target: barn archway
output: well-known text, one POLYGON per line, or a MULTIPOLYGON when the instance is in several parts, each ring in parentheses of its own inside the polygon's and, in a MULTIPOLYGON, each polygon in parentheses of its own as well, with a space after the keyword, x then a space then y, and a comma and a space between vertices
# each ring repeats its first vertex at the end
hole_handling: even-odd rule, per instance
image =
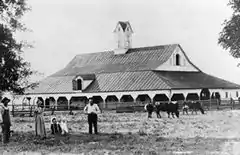
POLYGON ((97 104, 98 104, 99 108, 102 109, 103 107, 104 100, 103 99, 101 96, 93 96, 93 102, 97 104))
POLYGON ((210 93, 209 89, 205 88, 204 87, 201 91, 200 95, 200 99, 203 100, 209 100, 210 98, 210 93))
POLYGON ((36 101, 40 100, 41 101, 41 105, 40 105, 43 109, 44 105, 44 99, 42 97, 38 97, 36 101))
POLYGON ((173 94, 172 98, 171 96, 171 101, 181 101, 185 100, 185 98, 183 94, 181 93, 177 94, 173 94))
POLYGON ((51 99, 47 98, 45 100, 45 108, 50 108, 50 100, 51 99))
POLYGON ((68 101, 66 97, 59 97, 57 100, 57 106, 59 110, 68 110, 68 101))
POLYGON ((199 100, 199 97, 197 93, 191 93, 187 94, 186 100, 193 100, 194 101, 199 100))
POLYGON ((149 102, 151 102, 151 98, 146 94, 141 94, 143 95, 138 95, 136 99, 136 103, 137 102, 141 104, 151 103, 149 102))
POLYGON ((153 102, 160 101, 169 101, 169 98, 165 95, 167 94, 156 94, 153 99, 153 102))
POLYGON ((120 100, 120 102, 134 102, 134 100, 132 96, 130 95, 123 95, 120 100))
POLYGON ((119 99, 114 95, 110 95, 108 96, 107 96, 105 100, 106 104, 106 108, 108 109, 112 109, 112 110, 116 109, 117 104, 119 101, 119 99))
POLYGON ((72 109, 83 109, 87 103, 88 99, 86 96, 75 96, 71 98, 70 101, 70 105, 72 109))
POLYGON ((119 101, 117 97, 114 95, 110 95, 106 97, 105 101, 108 102, 118 102, 119 101))

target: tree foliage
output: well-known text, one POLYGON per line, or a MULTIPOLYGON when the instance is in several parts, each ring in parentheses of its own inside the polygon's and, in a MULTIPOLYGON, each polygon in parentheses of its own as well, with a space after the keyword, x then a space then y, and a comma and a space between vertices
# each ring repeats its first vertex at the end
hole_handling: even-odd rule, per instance
POLYGON ((233 10, 233 13, 230 19, 229 20, 225 20, 223 24, 224 26, 221 32, 218 40, 218 44, 220 44, 223 48, 224 49, 229 51, 232 56, 236 58, 240 58, 240 0, 230 0, 228 4, 233 10))
POLYGON ((19 41, 16 39, 15 35, 17 31, 25 31, 26 29, 25 25, 21 22, 21 18, 29 9, 26 3, 26 0, 0 0, 0 91, 11 91, 15 93, 23 93, 25 88, 28 83, 27 78, 33 73, 30 68, 30 64, 24 61, 23 56, 23 49, 27 46, 27 42, 19 41))

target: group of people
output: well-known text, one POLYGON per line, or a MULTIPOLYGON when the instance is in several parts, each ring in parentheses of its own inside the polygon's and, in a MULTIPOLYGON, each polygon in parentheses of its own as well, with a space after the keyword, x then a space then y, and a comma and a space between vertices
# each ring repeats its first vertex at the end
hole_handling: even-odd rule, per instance
MULTIPOLYGON (((38 100, 37 103, 37 107, 34 112, 35 120, 35 128, 36 136, 40 138, 41 139, 45 139, 46 137, 46 132, 44 120, 43 115, 44 109, 42 105, 43 105, 41 100, 38 100)), ((57 134, 66 135, 68 132, 68 130, 66 118, 62 117, 58 121, 56 117, 53 117, 51 120, 51 133, 53 134, 57 134)))
MULTIPOLYGON (((10 129, 11 126, 10 113, 8 106, 9 101, 11 100, 5 97, 1 100, 0 107, 0 123, 2 130, 2 143, 5 144, 9 142, 10 134, 11 130, 10 129)), ((98 120, 98 114, 101 112, 97 104, 93 102, 93 98, 89 98, 88 102, 89 102, 84 108, 84 113, 88 115, 87 117, 89 126, 89 134, 92 134, 92 128, 94 128, 94 134, 98 134, 97 122, 98 120)), ((43 116, 44 110, 44 108, 41 100, 37 100, 37 106, 34 112, 35 120, 35 131, 36 137, 40 138, 41 139, 45 139, 46 137, 46 130, 43 116)), ((51 120, 51 124, 50 128, 51 130, 51 134, 56 135, 65 135, 69 133, 68 127, 67 126, 67 122, 66 118, 62 117, 58 120, 55 116, 51 120)))

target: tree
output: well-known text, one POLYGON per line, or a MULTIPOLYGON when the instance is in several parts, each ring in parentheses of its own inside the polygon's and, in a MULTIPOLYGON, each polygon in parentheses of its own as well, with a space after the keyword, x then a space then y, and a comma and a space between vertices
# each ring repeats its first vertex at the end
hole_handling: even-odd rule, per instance
POLYGON ((223 24, 224 26, 221 32, 218 40, 218 44, 220 44, 223 48, 224 49, 229 51, 232 56, 236 58, 240 58, 240 0, 230 0, 228 4, 233 10, 233 12, 232 16, 229 20, 225 20, 223 24))
POLYGON ((0 0, 0 92, 9 91, 16 93, 23 93, 26 86, 28 86, 28 78, 34 73, 30 68, 30 64, 24 61, 23 56, 23 49, 30 46, 27 43, 22 41, 18 41, 15 36, 16 32, 23 31, 27 30, 25 26, 21 21, 21 17, 30 9, 27 5, 25 0, 0 0))

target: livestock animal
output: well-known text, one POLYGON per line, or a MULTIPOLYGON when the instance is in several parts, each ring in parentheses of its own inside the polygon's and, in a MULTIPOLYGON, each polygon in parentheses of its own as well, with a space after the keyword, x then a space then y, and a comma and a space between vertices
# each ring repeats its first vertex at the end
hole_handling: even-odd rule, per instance
POLYGON ((183 112, 183 115, 185 111, 188 116, 188 110, 191 110, 193 115, 193 111, 194 112, 197 114, 198 109, 202 114, 204 114, 204 110, 200 102, 198 101, 185 101, 183 104, 183 110, 182 108, 183 112))
POLYGON ((177 101, 176 103, 170 102, 165 103, 157 102, 155 104, 155 108, 157 109, 155 109, 157 116, 157 118, 161 118, 160 111, 167 112, 168 116, 169 119, 170 117, 170 113, 174 119, 175 118, 174 115, 175 114, 178 119, 179 117, 179 113, 178 108, 179 110, 179 105, 177 101))

